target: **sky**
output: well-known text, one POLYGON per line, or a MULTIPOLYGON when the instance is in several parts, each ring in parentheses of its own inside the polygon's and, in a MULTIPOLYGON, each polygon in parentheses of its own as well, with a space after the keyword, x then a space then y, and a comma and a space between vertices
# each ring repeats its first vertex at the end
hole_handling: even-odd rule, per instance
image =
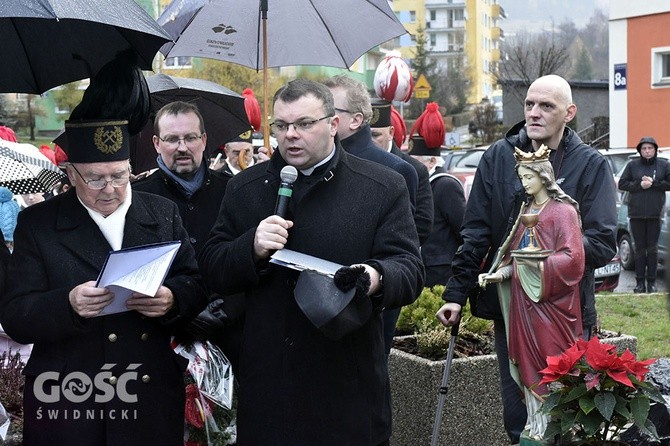
POLYGON ((556 27, 567 19, 573 21, 578 28, 585 26, 595 10, 602 9, 609 16, 609 0, 498 0, 508 17, 500 22, 500 26, 508 35, 524 29, 531 31, 546 29, 550 30, 553 22, 556 27))

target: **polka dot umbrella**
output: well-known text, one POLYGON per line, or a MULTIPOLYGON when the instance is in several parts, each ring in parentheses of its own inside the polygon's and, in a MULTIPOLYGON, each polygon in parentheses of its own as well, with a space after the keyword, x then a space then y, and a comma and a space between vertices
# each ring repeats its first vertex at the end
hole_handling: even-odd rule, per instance
POLYGON ((41 153, 36 147, 29 144, 21 144, 0 140, 0 186, 6 187, 15 194, 45 193, 49 191, 65 177, 64 173, 41 153))

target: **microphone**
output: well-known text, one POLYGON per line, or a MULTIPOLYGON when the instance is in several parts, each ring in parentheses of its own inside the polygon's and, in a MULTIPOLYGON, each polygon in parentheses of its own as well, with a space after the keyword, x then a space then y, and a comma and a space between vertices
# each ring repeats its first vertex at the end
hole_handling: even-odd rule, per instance
POLYGON ((298 177, 298 171, 294 166, 288 165, 281 169, 280 175, 281 183, 278 191, 278 195, 275 208, 275 214, 283 218, 287 217, 288 206, 292 193, 293 184, 298 177))

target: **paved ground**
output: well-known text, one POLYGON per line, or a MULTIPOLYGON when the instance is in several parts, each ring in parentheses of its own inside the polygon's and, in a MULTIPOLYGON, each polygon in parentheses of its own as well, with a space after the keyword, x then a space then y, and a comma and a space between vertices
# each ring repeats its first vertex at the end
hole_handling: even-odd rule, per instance
MULTIPOLYGON (((632 292, 636 285, 635 275, 634 271, 628 271, 622 270, 619 280, 619 285, 613 292, 632 292)), ((668 288, 666 283, 665 276, 663 271, 659 271, 656 283, 657 288, 659 292, 667 292, 668 288)))

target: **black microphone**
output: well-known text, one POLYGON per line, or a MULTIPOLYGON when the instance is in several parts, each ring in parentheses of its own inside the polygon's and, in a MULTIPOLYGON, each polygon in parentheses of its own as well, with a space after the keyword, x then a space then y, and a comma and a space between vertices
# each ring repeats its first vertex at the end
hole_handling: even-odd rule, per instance
POLYGON ((281 183, 278 191, 278 195, 275 208, 275 214, 283 218, 287 218, 287 211, 289 202, 292 195, 293 184, 298 177, 298 171, 294 166, 288 165, 281 169, 280 175, 281 183))

